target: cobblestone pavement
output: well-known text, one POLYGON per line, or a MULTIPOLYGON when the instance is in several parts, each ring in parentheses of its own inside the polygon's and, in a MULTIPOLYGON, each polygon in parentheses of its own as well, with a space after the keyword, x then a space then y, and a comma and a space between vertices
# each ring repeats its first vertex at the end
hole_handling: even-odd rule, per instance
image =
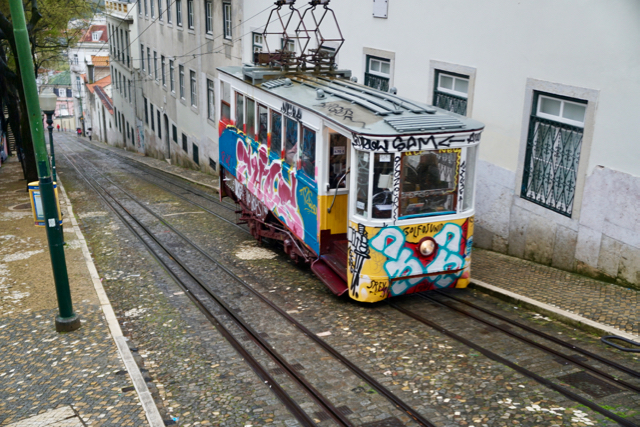
MULTIPOLYGON (((163 418, 183 426, 210 425, 234 427, 248 425, 294 426, 299 424, 228 343, 193 305, 187 296, 150 255, 144 247, 77 176, 68 160, 58 154, 56 163, 81 221, 81 225, 105 288, 124 333, 134 345, 140 362, 148 374, 147 380, 163 418)), ((159 203, 171 207, 173 202, 157 190, 153 192, 160 198, 159 203)), ((116 168, 118 163, 116 159, 109 167, 116 168)), ((140 186, 149 186, 143 180, 140 186)), ((76 138, 68 138, 71 144, 76 138)), ((185 215, 191 219, 197 215, 185 215)))
MULTIPOLYGON (((16 158, 12 157, 0 170, 0 425, 23 426, 22 420, 40 414, 43 423, 56 413, 45 413, 63 406, 73 408, 87 426, 138 426, 146 424, 145 415, 105 321, 79 243, 69 221, 65 219, 66 260, 75 311, 82 317, 82 328, 70 333, 60 334, 55 331, 54 321, 57 307, 46 236, 44 228, 34 227, 28 195, 20 166, 16 158)), ((62 199, 63 211, 66 204, 62 199)))
MULTIPOLYGON (((518 425, 616 425, 605 418, 424 326, 418 325, 385 304, 363 305, 334 298, 306 268, 292 265, 277 248, 259 247, 247 236, 207 215, 193 213, 198 209, 141 181, 117 168, 117 162, 100 160, 98 154, 83 152, 83 156, 101 165, 113 178, 144 200, 155 210, 246 279, 256 288, 338 349, 437 425, 497 426, 518 425)), ((260 388, 244 394, 242 386, 251 380, 252 375, 232 351, 217 351, 225 346, 181 293, 145 261, 144 250, 104 212, 78 184, 74 197, 89 212, 83 220, 108 290, 120 296, 116 307, 121 322, 143 355, 150 374, 156 380, 164 407, 185 425, 205 424, 236 425, 218 416, 220 402, 244 401, 254 405, 254 413, 243 412, 242 406, 228 405, 224 410, 228 420, 259 425, 289 421, 283 411, 277 419, 278 404, 270 394, 259 399, 260 388), (255 416, 269 397, 275 409, 267 408, 269 418, 255 416), (217 377, 225 363, 228 371, 217 377), (246 382, 236 380, 243 375, 246 382)), ((460 295, 498 311, 503 311, 525 323, 546 328, 628 365, 638 362, 636 358, 605 349, 592 337, 469 289, 460 295)), ((353 384, 349 395, 337 394, 351 412, 381 414, 376 393, 364 384, 353 384)), ((330 371, 335 362, 307 351, 304 341, 291 341, 288 345, 305 372, 330 371)), ((637 418, 638 398, 615 392, 607 403, 609 408, 631 419, 637 418)), ((552 378, 575 372, 560 363, 541 366, 552 378)), ((238 306, 253 315, 259 314, 237 291, 234 297, 238 306)), ((484 345, 506 347, 501 339, 482 333, 484 345)), ((257 330, 268 330, 274 322, 271 317, 256 318, 257 330)), ((526 349, 519 348, 507 357, 516 362, 527 361, 526 349)), ((464 328, 466 320, 448 320, 464 328)), ((337 384, 336 389, 345 388, 348 384, 337 384)))
POLYGON ((613 284, 602 282, 583 276, 485 250, 475 249, 473 253, 473 277, 493 285, 578 314, 588 319, 640 336, 640 292, 613 284))

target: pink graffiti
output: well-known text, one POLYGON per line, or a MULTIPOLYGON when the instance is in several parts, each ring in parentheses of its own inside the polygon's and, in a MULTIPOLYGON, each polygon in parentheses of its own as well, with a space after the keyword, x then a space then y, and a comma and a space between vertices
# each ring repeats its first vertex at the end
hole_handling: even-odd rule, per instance
POLYGON ((282 160, 274 160, 269 165, 267 147, 260 145, 257 152, 251 150, 242 138, 238 138, 236 146, 237 163, 236 170, 236 176, 238 181, 243 184, 263 203, 280 218, 295 235, 304 240, 304 228, 301 216, 298 211, 296 196, 297 182, 295 175, 290 174, 290 182, 286 180, 282 172, 282 160))

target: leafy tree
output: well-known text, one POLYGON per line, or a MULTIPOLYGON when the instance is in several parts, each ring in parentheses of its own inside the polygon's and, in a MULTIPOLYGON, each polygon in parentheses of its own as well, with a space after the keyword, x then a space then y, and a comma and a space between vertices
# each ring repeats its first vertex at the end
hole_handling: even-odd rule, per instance
MULTIPOLYGON (((24 5, 27 28, 36 78, 42 68, 59 69, 69 67, 65 51, 74 44, 85 31, 91 18, 98 10, 98 4, 92 1, 78 0, 22 0, 24 5)), ((28 182, 36 181, 38 177, 32 140, 19 65, 8 1, 1 1, 0 6, 0 111, 7 107, 9 115, 8 121, 15 136, 21 158, 24 175, 28 182)))

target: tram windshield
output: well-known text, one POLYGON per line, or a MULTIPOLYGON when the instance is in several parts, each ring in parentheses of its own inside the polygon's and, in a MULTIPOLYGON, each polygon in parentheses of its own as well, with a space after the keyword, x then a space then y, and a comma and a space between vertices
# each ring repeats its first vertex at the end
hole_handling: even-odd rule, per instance
POLYGON ((400 205, 399 218, 429 214, 436 214, 455 213, 456 209, 458 172, 460 157, 460 149, 446 149, 448 150, 413 152, 402 154, 400 205))

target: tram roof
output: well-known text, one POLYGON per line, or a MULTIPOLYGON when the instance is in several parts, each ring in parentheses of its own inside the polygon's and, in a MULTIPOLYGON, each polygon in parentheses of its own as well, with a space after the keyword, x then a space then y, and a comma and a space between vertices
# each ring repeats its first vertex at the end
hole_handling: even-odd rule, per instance
POLYGON ((348 129, 354 133, 379 136, 414 135, 478 131, 484 128, 483 123, 439 108, 365 86, 337 76, 308 73, 278 73, 270 68, 245 66, 219 67, 218 70, 257 88, 261 89, 297 106, 314 112, 348 129), (318 90, 323 90, 324 98, 319 97, 318 90))

